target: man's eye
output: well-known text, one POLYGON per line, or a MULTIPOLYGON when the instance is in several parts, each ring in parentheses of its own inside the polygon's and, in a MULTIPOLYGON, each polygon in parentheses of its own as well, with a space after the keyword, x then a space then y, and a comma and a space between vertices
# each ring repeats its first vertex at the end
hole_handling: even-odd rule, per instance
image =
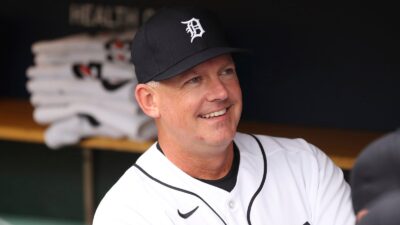
POLYGON ((201 81, 201 77, 199 76, 195 76, 197 77, 194 77, 185 82, 185 84, 195 84, 200 82, 201 81))
POLYGON ((228 68, 224 70, 223 70, 221 74, 224 75, 231 75, 236 73, 234 68, 228 68))

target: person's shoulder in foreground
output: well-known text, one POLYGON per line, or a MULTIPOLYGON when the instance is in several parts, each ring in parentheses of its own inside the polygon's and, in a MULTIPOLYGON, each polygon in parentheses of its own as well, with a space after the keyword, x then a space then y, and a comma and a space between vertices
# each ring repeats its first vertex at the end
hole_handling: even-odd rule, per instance
POLYGON ((139 83, 134 91, 137 101, 143 111, 155 120, 158 130, 158 141, 148 149, 111 189, 102 200, 96 212, 94 220, 94 225, 117 224, 242 224, 299 224, 350 225, 354 224, 349 187, 343 178, 342 171, 319 149, 301 139, 290 139, 258 135, 245 134, 236 132, 242 109, 241 89, 233 60, 231 54, 240 50, 228 45, 218 24, 213 16, 207 12, 191 8, 166 8, 161 10, 139 29, 133 42, 132 57, 139 83))
POLYGON ((364 225, 370 224, 377 225, 389 225, 400 224, 400 214, 398 213, 400 205, 400 173, 398 172, 400 169, 400 129, 390 132, 378 138, 365 147, 357 158, 351 174, 352 198, 355 213, 357 214, 358 223, 364 225))

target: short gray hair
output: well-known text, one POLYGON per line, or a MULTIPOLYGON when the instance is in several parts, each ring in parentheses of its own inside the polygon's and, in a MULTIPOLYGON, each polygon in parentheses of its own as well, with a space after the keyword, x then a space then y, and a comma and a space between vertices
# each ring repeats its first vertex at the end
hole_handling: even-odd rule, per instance
POLYGON ((156 81, 150 81, 146 83, 148 85, 154 88, 158 87, 160 84, 160 82, 156 81))

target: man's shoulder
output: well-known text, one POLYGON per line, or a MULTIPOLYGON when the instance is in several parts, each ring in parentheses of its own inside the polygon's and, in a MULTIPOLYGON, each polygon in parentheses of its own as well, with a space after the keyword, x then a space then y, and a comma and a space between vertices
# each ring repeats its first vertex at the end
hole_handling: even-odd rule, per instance
POLYGON ((145 161, 149 161, 152 156, 151 155, 155 154, 155 148, 156 147, 152 146, 139 157, 135 164, 128 168, 118 180, 109 190, 104 197, 102 201, 108 201, 112 199, 112 201, 125 201, 125 199, 133 198, 139 201, 143 195, 143 192, 146 192, 146 188, 144 183, 146 183, 143 174, 136 166, 139 162, 145 161))
POLYGON ((247 134, 238 132, 236 135, 234 140, 236 144, 241 145, 245 149, 248 147, 255 147, 259 145, 257 141, 258 140, 264 149, 267 155, 270 155, 279 153, 286 154, 284 153, 291 154, 298 153, 311 154, 315 154, 315 152, 319 150, 314 146, 305 140, 301 138, 290 138, 273 136, 257 134, 247 134))
POLYGON ((148 200, 142 197, 145 190, 143 185, 140 185, 141 181, 140 175, 137 170, 134 166, 131 166, 118 180, 107 192, 101 201, 96 211, 95 219, 97 220, 98 224, 106 224, 101 221, 107 218, 113 218, 117 215, 122 216, 127 216, 123 213, 127 211, 131 212, 138 211, 138 207, 148 200), (136 201, 132 201, 133 198, 136 201))
POLYGON ((122 199, 120 200, 126 199, 127 195, 138 195, 139 198, 141 190, 140 189, 144 186, 138 184, 142 182, 141 174, 135 166, 131 166, 118 180, 109 190, 105 196, 105 199, 109 198, 114 199, 122 199))

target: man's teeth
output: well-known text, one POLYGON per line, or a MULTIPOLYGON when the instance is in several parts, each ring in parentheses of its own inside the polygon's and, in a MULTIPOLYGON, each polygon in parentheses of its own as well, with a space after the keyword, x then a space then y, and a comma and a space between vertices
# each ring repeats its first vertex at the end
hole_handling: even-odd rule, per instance
POLYGON ((200 116, 203 118, 206 118, 207 119, 215 117, 220 116, 226 113, 227 109, 225 107, 225 109, 215 112, 214 112, 200 116))

